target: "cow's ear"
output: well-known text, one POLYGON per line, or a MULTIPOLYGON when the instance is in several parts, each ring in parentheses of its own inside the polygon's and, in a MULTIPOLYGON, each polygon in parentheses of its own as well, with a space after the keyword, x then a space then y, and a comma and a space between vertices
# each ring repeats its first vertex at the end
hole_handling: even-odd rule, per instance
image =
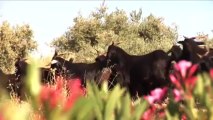
POLYGON ((71 59, 70 57, 69 62, 73 63, 74 59, 72 57, 71 59))
POLYGON ((101 61, 100 60, 99 57, 96 57, 95 60, 97 62, 101 61))
POLYGON ((99 62, 103 61, 103 56, 102 55, 95 58, 96 63, 97 62, 99 62))
POLYGON ((197 39, 197 37, 191 37, 190 39, 195 40, 193 39, 197 39))
POLYGON ((95 61, 101 63, 102 63, 107 60, 107 57, 105 55, 101 55, 97 57, 96 57, 95 61))
POLYGON ((184 39, 188 39, 188 37, 184 36, 183 35, 184 39))

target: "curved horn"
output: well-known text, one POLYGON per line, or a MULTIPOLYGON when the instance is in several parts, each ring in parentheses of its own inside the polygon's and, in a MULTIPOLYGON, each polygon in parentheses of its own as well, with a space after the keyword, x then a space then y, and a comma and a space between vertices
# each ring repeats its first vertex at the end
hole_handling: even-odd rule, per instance
POLYGON ((196 37, 189 37, 183 36, 185 40, 188 39, 193 39, 191 40, 198 38, 196 37))
POLYGON ((114 41, 113 40, 111 45, 114 45, 114 41))
POLYGON ((192 38, 188 38, 191 39, 197 39, 199 37, 190 37, 192 38))
POLYGON ((183 35, 184 39, 188 39, 189 38, 183 35))
POLYGON ((54 53, 53 57, 54 59, 57 55, 58 57, 58 52, 55 48, 55 55, 54 53))

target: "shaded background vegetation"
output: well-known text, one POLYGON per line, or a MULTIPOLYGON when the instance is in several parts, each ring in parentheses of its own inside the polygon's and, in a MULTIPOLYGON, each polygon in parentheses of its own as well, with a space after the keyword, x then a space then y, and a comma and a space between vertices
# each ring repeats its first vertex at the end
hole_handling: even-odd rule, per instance
POLYGON ((4 22, 0 24, 0 68, 5 72, 13 72, 14 70, 14 64, 17 58, 20 57, 25 57, 26 54, 31 50, 35 49, 37 45, 36 43, 37 42, 33 40, 33 32, 30 27, 30 26, 26 24, 22 25, 11 26, 7 21, 4 21, 4 22))
MULTIPOLYGON (((107 48, 113 41, 120 44, 117 45, 121 47, 126 51, 131 54, 138 55, 142 55, 150 52, 157 49, 161 49, 165 51, 171 48, 171 47, 176 40, 178 35, 177 30, 177 26, 169 26, 164 23, 164 19, 151 14, 147 16, 143 16, 143 12, 142 9, 131 11, 133 12, 127 13, 121 9, 116 9, 109 13, 107 6, 100 6, 100 7, 91 12, 88 17, 84 17, 80 14, 73 19, 74 23, 73 26, 68 27, 68 30, 62 35, 57 38, 55 38, 51 44, 56 47, 59 52, 65 59, 73 58, 75 62, 92 62, 97 55, 97 49, 99 52, 98 54, 102 54, 106 52, 107 48)), ((36 42, 33 38, 33 31, 28 24, 22 25, 12 26, 6 21, 0 24, 0 67, 3 71, 8 72, 14 72, 14 62, 17 57, 24 57, 26 53, 36 48, 36 42)), ((213 42, 209 41, 206 41, 208 46, 213 47, 213 42)))

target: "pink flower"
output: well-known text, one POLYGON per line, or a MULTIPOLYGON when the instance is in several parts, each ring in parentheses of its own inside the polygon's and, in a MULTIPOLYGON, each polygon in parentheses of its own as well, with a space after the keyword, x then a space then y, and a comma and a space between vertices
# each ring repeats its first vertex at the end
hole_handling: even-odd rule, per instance
POLYGON ((67 87, 69 91, 71 94, 76 93, 84 93, 85 95, 85 89, 86 88, 82 87, 81 80, 79 79, 70 79, 72 80, 68 80, 67 83, 67 87))
POLYGON ((187 118, 185 114, 184 114, 181 116, 181 120, 187 120, 187 118))
POLYGON ((145 99, 151 104, 155 103, 153 102, 158 102, 162 101, 162 98, 163 100, 166 95, 168 88, 166 87, 162 88, 157 88, 151 91, 151 94, 147 96, 145 96, 145 99))
POLYGON ((181 61, 174 65, 174 68, 178 71, 180 71, 181 75, 181 76, 185 78, 186 76, 187 71, 192 65, 192 63, 185 60, 181 60, 181 61))
POLYGON ((86 93, 86 89, 82 87, 80 79, 74 79, 66 80, 66 83, 65 81, 62 77, 58 77, 56 80, 56 85, 46 85, 42 86, 42 89, 40 93, 39 99, 42 105, 45 104, 51 107, 49 108, 52 109, 56 108, 58 104, 62 105, 64 111, 67 111, 71 109, 76 101, 81 97, 85 95, 86 93), (64 89, 64 88, 66 84, 66 89, 64 89), (67 93, 67 95, 65 94, 63 93, 67 93))
POLYGON ((154 119, 154 117, 156 109, 153 105, 152 107, 151 107, 147 110, 145 111, 141 118, 141 120, 150 120, 154 119))
POLYGON ((43 85, 41 90, 39 98, 40 98, 40 101, 42 104, 47 103, 49 105, 50 105, 51 108, 55 108, 61 99, 63 99, 63 97, 64 97, 62 93, 63 87, 63 81, 59 79, 59 80, 56 81, 56 86, 53 86, 43 85))
POLYGON ((198 64, 195 64, 190 67, 192 68, 189 68, 188 78, 189 77, 193 76, 193 75, 196 71, 198 67, 198 64))
POLYGON ((186 81, 186 86, 189 87, 190 87, 190 89, 194 88, 195 84, 197 80, 197 77, 193 76, 194 77, 187 78, 186 81))
POLYGON ((5 116, 1 113, 3 112, 0 112, 0 120, 5 120, 4 117, 5 116))
POLYGON ((192 63, 184 60, 182 60, 173 66, 176 66, 174 67, 175 69, 175 73, 170 75, 170 77, 169 75, 171 81, 176 87, 176 88, 180 89, 185 88, 185 86, 191 89, 193 88, 196 82, 197 78, 194 76, 193 76, 196 71, 198 67, 198 65, 196 64, 192 65, 192 63))
POLYGON ((174 100, 177 102, 180 102, 178 101, 182 100, 182 92, 177 89, 173 89, 174 100))
POLYGON ((210 69, 210 76, 212 80, 213 78, 213 69, 210 69))
POLYGON ((160 110, 158 109, 154 106, 150 106, 143 114, 144 115, 142 115, 140 120, 153 120, 157 118, 160 119, 165 119, 166 115, 164 110, 160 110))
POLYGON ((181 86, 180 81, 181 80, 177 79, 177 77, 172 74, 169 75, 171 76, 169 76, 171 81, 177 88, 181 89, 181 86))
POLYGON ((81 84, 81 80, 77 79, 72 79, 74 80, 68 80, 67 82, 67 86, 69 93, 69 94, 64 106, 64 110, 67 111, 72 108, 73 105, 78 99, 86 94, 86 92, 85 88, 83 88, 81 84))

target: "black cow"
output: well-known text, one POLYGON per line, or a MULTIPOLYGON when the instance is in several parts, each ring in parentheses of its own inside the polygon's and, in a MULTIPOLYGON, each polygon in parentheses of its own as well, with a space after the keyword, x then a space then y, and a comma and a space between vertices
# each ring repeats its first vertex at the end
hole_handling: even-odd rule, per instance
POLYGON ((149 92, 155 88, 164 86, 168 84, 170 80, 167 80, 168 73, 170 66, 169 56, 165 52, 161 50, 157 50, 148 54, 139 56, 134 55, 130 55, 124 51, 124 50, 119 47, 114 45, 114 43, 108 47, 107 56, 109 60, 109 65, 116 65, 116 69, 121 75, 123 80, 121 84, 129 89, 131 96, 134 97, 137 95, 141 96, 142 95, 148 94, 149 92))
MULTIPOLYGON (((16 62, 15 64, 16 72, 15 71, 16 77, 17 77, 21 79, 21 78, 26 76, 27 74, 27 68, 29 64, 27 63, 25 59, 21 59, 19 58, 16 62)), ((39 69, 40 73, 40 78, 42 83, 50 83, 54 82, 54 78, 55 78, 54 74, 51 70, 50 68, 44 68, 40 67, 39 69)))
POLYGON ((196 37, 192 37, 190 38, 184 37, 186 38, 182 41, 178 41, 179 47, 178 45, 174 45, 169 52, 173 53, 172 54, 172 58, 177 62, 181 60, 185 60, 190 61, 193 63, 198 63, 202 57, 202 56, 206 55, 207 51, 207 49, 199 47, 202 45, 205 45, 204 42, 197 42, 195 41, 196 37), (182 45, 182 50, 180 46, 180 45, 182 45))
POLYGON ((177 62, 181 60, 186 60, 192 62, 194 64, 198 64, 199 66, 199 72, 202 71, 209 71, 209 69, 213 67, 213 63, 212 59, 213 55, 213 50, 209 49, 209 50, 205 48, 201 48, 200 45, 205 45, 204 42, 197 42, 193 40, 197 37, 188 38, 186 36, 185 39, 182 41, 177 42, 181 45, 182 45, 182 48, 176 45, 173 46, 169 52, 171 53, 171 59, 177 62))
POLYGON ((207 50, 200 47, 199 46, 199 45, 203 45, 205 43, 201 42, 196 42, 194 41, 195 37, 192 38, 186 38, 184 39, 186 40, 177 42, 183 45, 182 57, 181 55, 181 57, 186 60, 191 61, 193 63, 197 63, 199 62, 201 58, 200 56, 206 55, 204 54, 208 51, 207 50))
POLYGON ((8 93, 14 93, 18 96, 21 96, 21 92, 23 87, 23 83, 22 85, 21 81, 19 81, 15 74, 8 74, 4 73, 0 68, 0 86, 5 89, 6 89, 8 93))
POLYGON ((66 79, 71 79, 78 78, 83 81, 82 82, 83 86, 87 85, 86 84, 86 80, 95 80, 97 83, 102 77, 102 79, 106 79, 109 77, 105 77, 110 75, 110 73, 107 75, 102 75, 102 69, 106 66, 107 62, 106 56, 102 55, 96 58, 94 63, 74 63, 66 60, 60 57, 54 56, 56 57, 53 57, 51 68, 54 69, 56 69, 56 75, 61 75, 65 76, 66 79))

